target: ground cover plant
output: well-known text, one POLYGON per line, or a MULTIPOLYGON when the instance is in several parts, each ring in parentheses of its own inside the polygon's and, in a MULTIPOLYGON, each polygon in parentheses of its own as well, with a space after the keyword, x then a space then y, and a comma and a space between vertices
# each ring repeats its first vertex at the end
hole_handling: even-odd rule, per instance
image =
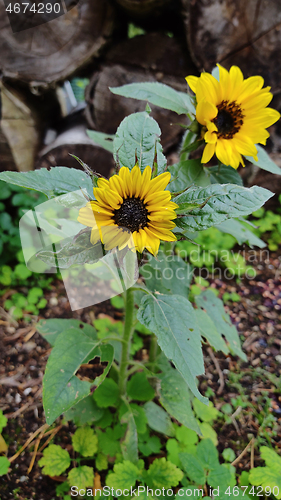
MULTIPOLYGON (((266 129, 279 118, 279 114, 267 106, 272 96, 259 77, 244 80, 239 68, 233 66, 229 72, 220 66, 212 75, 204 73, 199 77, 188 77, 187 81, 195 96, 176 91, 165 85, 154 83, 131 84, 111 90, 119 95, 141 99, 188 116, 190 121, 182 146, 179 163, 168 168, 159 139, 161 132, 147 105, 145 111, 131 114, 122 121, 113 140, 96 132, 89 132, 90 137, 112 149, 116 164, 116 171, 109 180, 95 175, 86 164, 83 171, 61 167, 25 173, 2 173, 0 180, 44 193, 55 204, 69 209, 70 219, 58 218, 55 209, 47 214, 57 232, 64 226, 67 235, 59 249, 43 248, 36 252, 36 258, 52 268, 54 262, 68 280, 72 274, 77 282, 81 268, 92 265, 99 269, 100 260, 113 257, 123 281, 123 297, 110 299, 124 312, 123 325, 94 321, 92 325, 73 319, 40 320, 36 328, 52 347, 43 380, 43 401, 47 424, 51 427, 62 414, 65 421, 73 421, 78 428, 72 436, 71 454, 58 444, 48 444, 39 463, 43 473, 52 477, 66 473, 65 481, 56 488, 58 497, 69 500, 70 496, 93 496, 94 489, 100 497, 132 496, 135 486, 144 497, 184 496, 230 498, 249 498, 262 495, 281 498, 280 473, 280 458, 270 445, 261 447, 261 455, 266 465, 243 475, 236 474, 235 464, 237 459, 229 447, 222 452, 220 464, 214 422, 220 418, 227 422, 229 407, 218 411, 198 389, 197 377, 204 373, 203 346, 246 360, 237 331, 221 300, 212 291, 207 280, 197 279, 197 289, 191 286, 194 260, 185 261, 180 254, 181 249, 191 252, 189 245, 196 246, 197 233, 215 226, 231 237, 229 250, 234 240, 263 247, 263 242, 246 227, 244 218, 259 209, 274 193, 257 186, 245 189, 236 170, 244 155, 266 170, 271 168, 271 160, 257 143, 265 143, 268 133, 266 129), (98 357, 101 370, 93 381, 78 371, 94 364, 98 357), (133 356, 147 340, 149 344, 148 354, 137 360, 133 356), (196 160, 189 158, 189 153, 204 145, 203 156, 196 160), (218 166, 205 166, 215 154, 218 160, 218 166), (78 222, 80 226, 75 235, 71 232, 78 222), (164 448, 168 458, 159 455, 164 448)), ((40 309, 40 295, 32 288, 29 293, 35 297, 34 307, 40 309)))

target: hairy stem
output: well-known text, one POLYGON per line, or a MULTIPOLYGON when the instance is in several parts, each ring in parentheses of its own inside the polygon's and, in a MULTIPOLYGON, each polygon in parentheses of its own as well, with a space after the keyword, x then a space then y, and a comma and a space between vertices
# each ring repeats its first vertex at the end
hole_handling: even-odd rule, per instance
POLYGON ((125 305, 125 318, 123 338, 121 359, 119 373, 119 385, 120 395, 124 396, 126 393, 127 373, 127 369, 129 362, 131 341, 133 332, 133 324, 134 302, 134 293, 132 289, 128 289, 126 292, 125 305))

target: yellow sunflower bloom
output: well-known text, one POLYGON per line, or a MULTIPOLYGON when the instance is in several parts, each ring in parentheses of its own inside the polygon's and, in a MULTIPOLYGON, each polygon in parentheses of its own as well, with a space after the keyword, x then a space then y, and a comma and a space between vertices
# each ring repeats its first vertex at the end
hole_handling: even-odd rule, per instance
POLYGON ((260 76, 256 76, 245 79, 240 69, 234 65, 228 71, 218 64, 219 70, 219 81, 209 73, 203 73, 198 77, 192 76, 186 77, 186 81, 196 96, 197 105, 196 110, 196 119, 203 127, 203 136, 206 143, 202 158, 202 163, 207 163, 215 153, 222 163, 237 169, 240 163, 244 163, 241 155, 250 156, 257 160, 257 143, 265 144, 269 134, 266 128, 270 126, 280 118, 279 112, 267 107, 273 97, 269 87, 262 88, 265 80, 260 76))
POLYGON ((101 179, 97 180, 98 186, 93 190, 96 201, 89 201, 85 207, 80 209, 78 219, 80 223, 92 228, 91 235, 91 243, 94 244, 101 240, 107 251, 117 246, 120 250, 126 246, 133 247, 141 253, 145 248, 153 254, 157 254, 161 240, 166 241, 176 241, 176 237, 171 230, 176 226, 173 221, 176 217, 175 209, 179 206, 171 201, 171 193, 165 189, 170 181, 170 173, 166 172, 151 180, 151 167, 147 166, 142 174, 139 166, 135 165, 131 171, 126 167, 122 167, 118 174, 112 176, 109 180, 101 179))

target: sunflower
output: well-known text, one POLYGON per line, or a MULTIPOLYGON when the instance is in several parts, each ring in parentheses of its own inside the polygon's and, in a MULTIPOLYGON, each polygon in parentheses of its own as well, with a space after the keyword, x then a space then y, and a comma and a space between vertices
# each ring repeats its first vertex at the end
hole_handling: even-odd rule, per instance
POLYGON ((229 71, 218 64, 219 70, 219 81, 209 73, 203 73, 198 77, 192 76, 186 77, 187 83, 196 95, 197 106, 196 111, 196 119, 203 126, 202 135, 206 143, 202 158, 202 163, 207 163, 215 153, 222 163, 237 169, 240 163, 245 166, 241 155, 251 156, 258 161, 256 143, 265 144, 269 134, 266 128, 270 126, 280 118, 280 114, 275 110, 267 107, 273 96, 269 91, 270 87, 262 88, 265 82, 261 76, 255 76, 245 79, 240 69, 236 66, 232 66, 229 71))
POLYGON ((141 254, 145 248, 153 254, 157 254, 161 240, 166 241, 176 241, 176 236, 170 231, 176 226, 172 220, 176 218, 175 209, 179 206, 171 201, 171 193, 165 189, 170 180, 170 173, 166 172, 152 179, 151 167, 147 165, 142 174, 138 164, 131 171, 126 167, 122 167, 118 174, 112 176, 109 180, 100 177, 97 182, 98 186, 93 190, 96 201, 91 201, 79 211, 78 222, 92 228, 91 235, 91 243, 94 244, 101 240, 107 251, 117 246, 121 249, 127 246, 135 248, 141 254))

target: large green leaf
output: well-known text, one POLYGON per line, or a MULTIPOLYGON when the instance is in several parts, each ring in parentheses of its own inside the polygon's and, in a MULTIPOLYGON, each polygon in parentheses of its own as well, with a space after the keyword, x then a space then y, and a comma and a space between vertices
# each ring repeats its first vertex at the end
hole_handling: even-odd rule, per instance
POLYGON ((189 388, 179 372, 171 367, 167 372, 157 376, 161 379, 160 398, 160 402, 169 414, 186 427, 193 430, 199 434, 201 434, 200 429, 192 411, 189 388))
POLYGON ((166 294, 170 292, 174 294, 183 295, 184 297, 188 297, 190 283, 193 276, 193 268, 182 259, 179 256, 173 255, 166 256, 163 251, 160 250, 156 258, 149 256, 149 261, 141 267, 140 271, 145 280, 146 285, 153 293, 155 291, 166 294))
POLYGON ((99 341, 93 339, 92 334, 82 329, 75 328, 71 328, 62 332, 56 340, 55 345, 48 360, 43 381, 43 401, 47 423, 51 424, 56 418, 76 404, 88 395, 93 384, 87 381, 82 381, 74 375, 83 362, 87 362, 97 356, 101 357, 102 362, 109 359, 109 363, 104 373, 94 381, 94 385, 99 385, 105 376, 110 366, 114 354, 112 346, 109 345, 99 346, 99 341))
POLYGON ((128 460, 133 464, 137 465, 138 459, 138 437, 137 428, 132 408, 128 404, 128 411, 122 416, 121 423, 126 423, 127 427, 124 438, 121 443, 121 447, 122 453, 124 460, 128 460))
POLYGON ((196 320, 201 333, 202 337, 206 338, 210 345, 214 347, 216 351, 220 350, 226 354, 230 351, 229 350, 221 335, 218 331, 214 322, 203 309, 195 309, 195 314, 196 320))
POLYGON ((91 178, 84 172, 73 168, 63 167, 51 167, 50 170, 43 168, 38 170, 27 172, 4 172, 0 173, 0 180, 23 187, 44 193, 49 198, 53 198, 68 193, 76 191, 81 188, 92 197, 93 189, 91 178))
POLYGON ((120 166, 126 166, 131 170, 136 163, 136 158, 142 172, 148 164, 152 169, 156 160, 158 166, 157 173, 159 174, 163 172, 166 165, 166 159, 162 152, 162 147, 159 140, 161 133, 159 126, 155 120, 146 112, 139 112, 127 116, 121 123, 117 130, 114 142, 114 159, 119 161, 120 166))
POLYGON ((249 246, 257 246, 260 248, 264 248, 266 245, 266 243, 256 236, 250 228, 249 230, 249 224, 246 225, 246 221, 242 222, 238 220, 232 219, 231 220, 227 220, 216 226, 219 230, 225 233, 230 234, 235 237, 239 244, 247 242, 249 246))
POLYGON ((144 405, 144 408, 147 419, 148 424, 150 428, 158 432, 165 434, 166 436, 173 437, 175 434, 175 430, 171 420, 166 411, 151 400, 144 405))
POLYGON ((101 146, 108 151, 112 153, 113 153, 113 141, 116 135, 112 135, 106 134, 102 132, 90 130, 87 130, 87 134, 93 142, 101 146))
POLYGON ((202 230, 221 223, 228 219, 250 214, 259 208, 270 198, 275 194, 266 189, 256 186, 249 188, 231 184, 219 185, 221 184, 213 184, 204 188, 194 187, 179 195, 173 199, 178 205, 200 203, 203 207, 194 209, 188 211, 188 215, 177 219, 177 225, 190 231, 202 230))
POLYGON ((92 264, 96 262, 103 257, 103 253, 101 243, 99 242, 94 246, 90 241, 90 231, 83 231, 74 238, 68 238, 67 243, 62 246, 59 250, 55 252, 52 250, 41 250, 35 256, 50 266, 54 266, 54 262, 62 269, 67 269, 74 265, 79 265, 87 263, 92 264))
POLYGON ((207 403, 207 399, 202 396, 198 391, 195 379, 204 372, 204 367, 201 346, 201 339, 199 329, 198 329, 192 306, 186 298, 178 295, 167 295, 157 294, 157 296, 150 295, 143 297, 138 313, 138 318, 141 323, 155 333, 157 337, 159 345, 167 357, 171 359, 196 397, 202 401, 207 403))
POLYGON ((256 145, 256 146, 258 153, 258 161, 256 161, 251 157, 246 156, 245 158, 249 161, 255 165, 259 166, 262 169, 270 172, 274 174, 281 175, 281 168, 274 163, 269 156, 263 147, 256 145))
POLYGON ((171 181, 169 185, 169 190, 175 193, 180 192, 184 190, 193 184, 204 187, 210 184, 210 180, 206 174, 202 163, 200 159, 181 160, 178 164, 170 165, 167 170, 171 173, 171 181))
POLYGON ((38 331, 47 342, 53 347, 57 338, 62 332, 71 328, 81 329, 83 333, 84 332, 94 340, 98 341, 97 333, 94 327, 88 324, 82 322, 77 319, 65 319, 53 318, 49 319, 42 319, 37 323, 36 327, 38 331))
POLYGON ((232 167, 224 165, 217 165, 211 167, 205 168, 205 171, 210 178, 211 183, 214 184, 221 183, 219 184, 224 184, 229 183, 238 185, 243 186, 243 182, 241 177, 237 171, 232 167))
POLYGON ((195 109, 190 96, 186 93, 178 91, 162 83, 156 82, 142 82, 138 83, 135 83, 124 85, 120 87, 110 88, 111 92, 124 97, 147 101, 162 108, 172 110, 179 114, 195 113, 195 109))
MULTIPOLYGON (((247 358, 245 354, 241 349, 239 336, 235 326, 233 325, 229 316, 225 311, 224 306, 222 301, 214 295, 214 293, 209 290, 203 292, 199 295, 195 297, 195 301, 197 306, 203 309, 205 309, 207 314, 211 319, 215 325, 218 332, 225 337, 229 344, 229 348, 232 353, 237 355, 247 362, 247 358)), ((206 330, 204 335, 206 336, 206 330)), ((209 337, 210 341, 211 339, 210 335, 209 337)))

